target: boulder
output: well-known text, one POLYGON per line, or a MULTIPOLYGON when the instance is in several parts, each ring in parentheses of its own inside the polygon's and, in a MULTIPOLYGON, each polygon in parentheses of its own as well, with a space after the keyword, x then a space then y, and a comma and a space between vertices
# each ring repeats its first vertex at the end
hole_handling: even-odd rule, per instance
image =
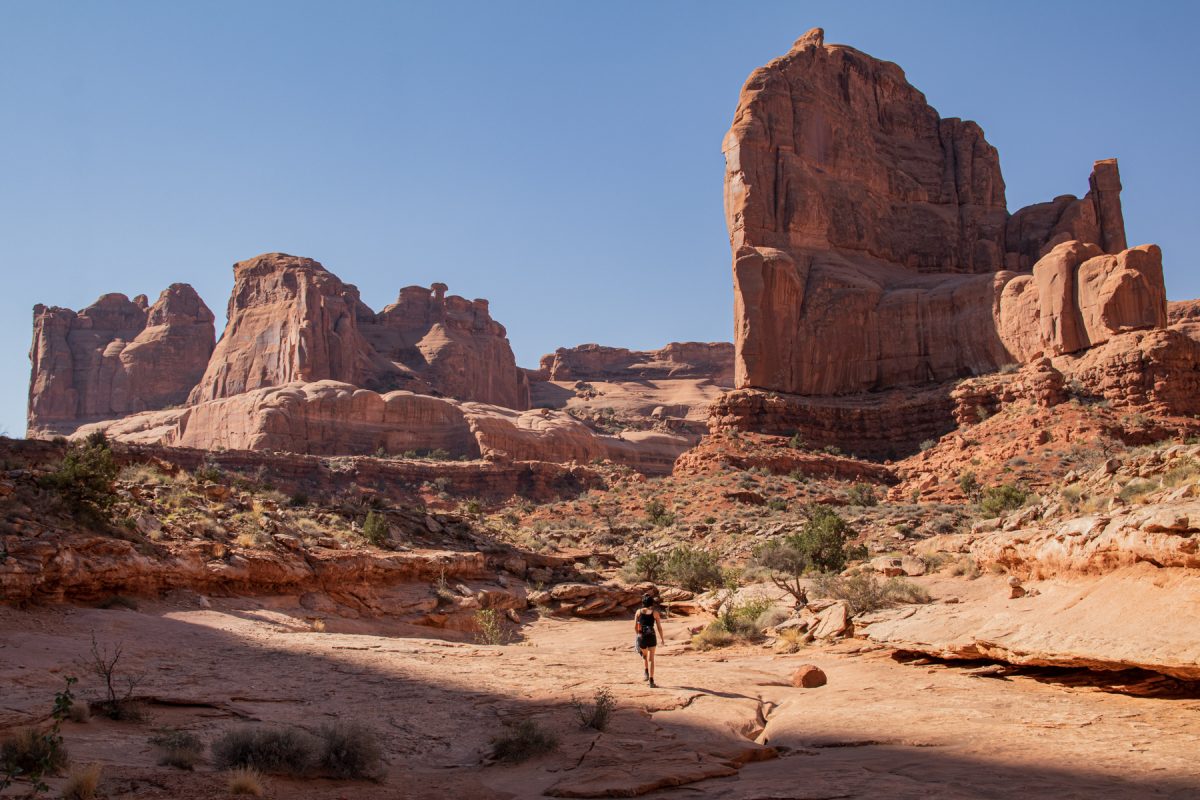
POLYGON ((826 675, 821 669, 814 665, 808 664, 800 667, 794 671, 791 677, 791 686, 798 688, 815 688, 826 685, 827 681, 826 675))
POLYGON ((853 627, 849 605, 844 601, 837 601, 819 613, 816 624, 812 629, 813 636, 818 639, 825 639, 852 635, 853 627))

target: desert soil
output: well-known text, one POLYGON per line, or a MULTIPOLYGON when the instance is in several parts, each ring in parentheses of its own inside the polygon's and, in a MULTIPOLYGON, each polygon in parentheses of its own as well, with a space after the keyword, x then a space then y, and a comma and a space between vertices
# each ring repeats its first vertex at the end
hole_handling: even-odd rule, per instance
POLYGON ((138 610, 67 607, 26 610, 0 609, 0 727, 7 728, 44 715, 65 674, 80 675, 79 695, 96 700, 99 685, 82 667, 93 633, 101 646, 125 646, 119 670, 144 676, 135 694, 146 699, 147 721, 66 723, 64 736, 74 762, 104 764, 101 795, 108 798, 227 798, 222 776, 207 762, 191 773, 157 765, 147 738, 158 727, 186 728, 209 740, 230 727, 252 723, 316 726, 339 718, 359 720, 377 729, 385 745, 389 769, 383 783, 269 778, 267 796, 278 798, 518 798, 543 796, 632 796, 754 799, 783 798, 1191 798, 1200 796, 1200 697, 1131 697, 1042 672, 1001 678, 972 675, 970 667, 896 660, 889 650, 855 639, 786 656, 752 645, 700 653, 686 645, 697 619, 670 619, 659 655, 659 688, 647 687, 631 645, 631 622, 540 619, 525 628, 523 640, 501 647, 430 638, 426 629, 348 627, 314 631, 294 599, 214 599, 208 608, 185 602, 140 605, 138 610), (505 724, 529 717, 559 736, 558 750, 518 765, 488 764, 489 741, 505 724), (605 733, 580 727, 571 700, 589 700, 602 685, 613 689, 619 708, 605 733), (807 662, 821 667, 830 679, 825 687, 798 690, 787 683, 792 670, 807 662))

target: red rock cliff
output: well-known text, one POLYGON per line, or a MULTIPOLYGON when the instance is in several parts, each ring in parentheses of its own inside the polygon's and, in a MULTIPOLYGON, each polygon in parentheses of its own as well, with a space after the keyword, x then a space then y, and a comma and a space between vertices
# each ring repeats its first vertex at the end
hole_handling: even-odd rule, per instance
POLYGON ((82 311, 39 305, 34 307, 34 333, 30 356, 32 370, 29 396, 28 427, 30 436, 68 432, 83 423, 112 418, 141 411, 159 409, 184 402, 203 373, 214 346, 214 316, 191 287, 185 284, 172 284, 149 309, 143 294, 132 300, 121 294, 106 294, 82 311))
POLYGON ((751 74, 742 91, 733 124, 724 141, 726 215, 734 257, 736 385, 806 395, 838 395, 937 382, 993 370, 1043 351, 1068 352, 1105 340, 1110 333, 1166 324, 1158 248, 1127 251, 1119 197, 1120 181, 1115 160, 1097 162, 1086 198, 1067 196, 1008 215, 997 153, 975 123, 939 116, 897 67, 843 45, 827 45, 817 28, 798 40, 790 52, 751 74), (1045 257, 1070 266, 1034 268, 1034 277, 1017 289, 1010 286, 1016 270, 1027 270, 1045 257), (1077 242, 1068 260, 1051 252, 1068 242, 1077 242))

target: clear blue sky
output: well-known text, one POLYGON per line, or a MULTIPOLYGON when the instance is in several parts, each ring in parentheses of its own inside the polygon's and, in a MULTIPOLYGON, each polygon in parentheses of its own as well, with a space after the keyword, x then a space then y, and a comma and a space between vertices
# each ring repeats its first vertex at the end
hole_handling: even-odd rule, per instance
POLYGON ((493 315, 507 326, 519 363, 532 367, 542 353, 588 341, 649 349, 672 340, 730 340, 732 320, 729 255, 721 202, 723 164, 720 147, 745 77, 811 27, 824 26, 828 39, 898 62, 943 115, 977 119, 1001 153, 1010 209, 1065 193, 1083 194, 1093 159, 1120 157, 1130 242, 1163 245, 1171 298, 1200 296, 1195 196, 1200 183, 1196 4, 1177 2, 749 2, 516 2, 15 2, 0 0, 0 265, 4 278, 0 310, 0 426, 13 436, 24 433, 31 309, 36 302, 80 308, 107 291, 156 296, 171 281, 191 282, 222 320, 234 261, 275 249, 318 259, 380 309, 405 285, 445 281, 454 293, 491 299, 493 315))

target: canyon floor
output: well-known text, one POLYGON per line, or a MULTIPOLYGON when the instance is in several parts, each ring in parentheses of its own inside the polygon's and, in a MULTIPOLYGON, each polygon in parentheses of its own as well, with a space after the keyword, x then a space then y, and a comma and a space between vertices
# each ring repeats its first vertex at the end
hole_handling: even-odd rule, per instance
MULTIPOLYGON (((1070 798, 1197 797, 1200 775, 1195 758, 1200 737, 1200 694, 1186 690, 1139 696, 1114 692, 1101 673, 1064 670, 978 670, 978 665, 896 657, 892 651, 856 637, 786 655, 750 645, 698 653, 689 644, 697 617, 667 619, 655 690, 643 683, 628 620, 536 619, 512 645, 484 646, 392 623, 374 630, 360 619, 315 632, 295 598, 214 598, 209 603, 196 597, 170 602, 139 601, 137 609, 70 606, 0 611, 0 728, 42 717, 67 674, 79 675, 78 696, 95 700, 99 687, 81 666, 94 638, 103 647, 124 646, 119 673, 143 676, 134 695, 145 699, 145 720, 67 722, 63 732, 74 763, 104 765, 99 797, 111 798, 227 798, 224 776, 206 762, 189 772, 158 765, 148 737, 163 726, 187 730, 207 741, 228 728, 253 723, 311 728, 335 718, 359 720, 380 732, 388 766, 382 783, 268 778, 266 796, 278 798, 493 798, 619 796, 726 798, 1070 798), (489 741, 509 723, 529 717, 559 737, 558 749, 518 765, 488 763, 489 741), (580 726, 571 699, 589 700, 604 685, 614 693, 618 709, 604 733, 580 726), (793 689, 788 678, 798 666, 812 663, 829 675, 826 687, 793 689)), ((940 576, 921 580, 934 597, 1000 593, 1004 579, 986 575, 974 581, 940 576)))

